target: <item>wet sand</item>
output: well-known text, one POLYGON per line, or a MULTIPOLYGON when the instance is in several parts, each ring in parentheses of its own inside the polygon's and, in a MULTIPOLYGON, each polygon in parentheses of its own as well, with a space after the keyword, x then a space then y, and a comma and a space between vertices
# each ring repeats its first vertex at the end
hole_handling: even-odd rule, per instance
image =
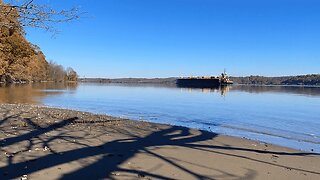
POLYGON ((2 104, 0 110, 0 179, 144 179, 300 179, 320 179, 320 154, 304 152, 287 148, 249 140, 221 135, 188 128, 121 119, 113 117, 82 112, 26 105, 12 105, 2 104))

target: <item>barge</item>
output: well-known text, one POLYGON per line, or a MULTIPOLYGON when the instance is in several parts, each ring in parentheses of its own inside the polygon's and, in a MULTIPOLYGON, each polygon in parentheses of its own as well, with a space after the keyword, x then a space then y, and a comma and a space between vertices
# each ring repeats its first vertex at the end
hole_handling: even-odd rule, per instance
POLYGON ((210 88, 228 85, 233 84, 233 81, 229 79, 229 78, 226 73, 227 72, 225 72, 220 75, 222 76, 209 76, 191 77, 185 77, 177 79, 176 83, 178 87, 186 87, 203 88, 210 88))

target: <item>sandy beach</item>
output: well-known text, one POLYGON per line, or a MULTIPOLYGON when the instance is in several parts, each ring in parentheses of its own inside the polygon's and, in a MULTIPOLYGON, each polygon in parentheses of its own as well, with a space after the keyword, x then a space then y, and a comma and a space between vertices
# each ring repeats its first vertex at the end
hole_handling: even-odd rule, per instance
POLYGON ((2 104, 0 110, 0 179, 300 179, 320 179, 320 154, 305 152, 254 141, 211 133, 203 131, 181 127, 150 123, 82 112, 27 105, 14 105, 2 104))

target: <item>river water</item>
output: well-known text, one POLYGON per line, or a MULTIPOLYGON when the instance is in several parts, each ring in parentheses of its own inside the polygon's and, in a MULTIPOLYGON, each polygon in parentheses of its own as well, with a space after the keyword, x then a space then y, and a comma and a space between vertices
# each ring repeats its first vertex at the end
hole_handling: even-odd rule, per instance
POLYGON ((126 84, 100 84, 90 83, 68 84, 42 83, 43 84, 0 86, 0 103, 12 103, 34 104, 73 109, 128 118, 132 119, 183 126, 205 130, 227 135, 242 137, 308 151, 320 152, 320 88, 312 87, 255 86, 235 85, 229 87, 212 89, 179 88, 174 86, 126 84))

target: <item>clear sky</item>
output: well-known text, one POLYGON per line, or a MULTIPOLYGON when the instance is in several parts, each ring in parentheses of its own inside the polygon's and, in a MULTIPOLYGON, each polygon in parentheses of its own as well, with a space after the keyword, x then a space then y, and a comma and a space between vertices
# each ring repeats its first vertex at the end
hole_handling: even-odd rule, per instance
POLYGON ((218 75, 225 67, 229 74, 236 76, 251 75, 261 75, 270 76, 320 73, 320 0, 314 0, 95 0, 67 0, 48 0, 54 7, 63 8, 80 5, 82 10, 88 14, 78 21, 57 26, 61 33, 52 38, 51 34, 41 30, 27 29, 27 37, 31 42, 40 46, 47 58, 65 66, 71 66, 83 77, 164 77, 198 75, 218 75))

